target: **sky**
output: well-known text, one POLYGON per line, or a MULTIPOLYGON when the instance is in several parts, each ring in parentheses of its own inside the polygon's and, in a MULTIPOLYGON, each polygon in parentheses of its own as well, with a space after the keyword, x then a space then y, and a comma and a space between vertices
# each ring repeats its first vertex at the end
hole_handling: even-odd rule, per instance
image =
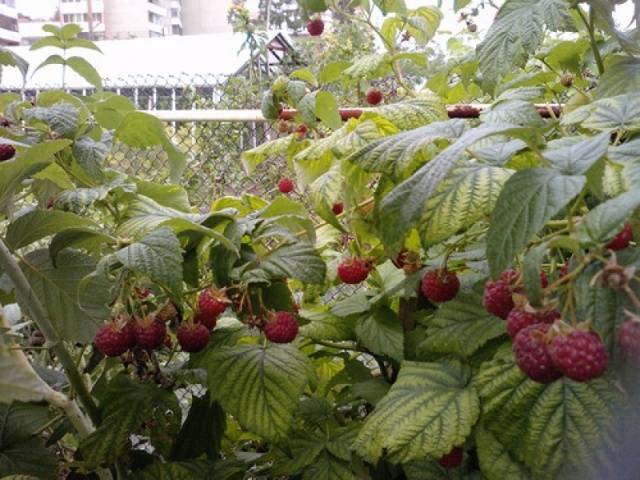
MULTIPOLYGON (((55 10, 59 0, 17 0, 17 4, 21 12, 33 17, 48 18, 55 10)), ((441 27, 443 30, 460 31, 465 24, 457 23, 457 17, 453 12, 451 6, 444 11, 445 17, 441 27)), ((629 0, 626 4, 619 6, 616 11, 616 17, 621 24, 626 19, 632 19, 633 5, 629 0)), ((488 7, 476 20, 481 32, 485 30, 490 26, 494 10, 488 7)), ((407 4, 411 9, 422 5, 437 5, 437 0, 406 0, 407 4)), ((452 5, 454 0, 442 0, 443 5, 452 5)), ((257 4, 259 0, 248 0, 249 5, 257 4)), ((623 23, 626 28, 628 21, 623 23)))

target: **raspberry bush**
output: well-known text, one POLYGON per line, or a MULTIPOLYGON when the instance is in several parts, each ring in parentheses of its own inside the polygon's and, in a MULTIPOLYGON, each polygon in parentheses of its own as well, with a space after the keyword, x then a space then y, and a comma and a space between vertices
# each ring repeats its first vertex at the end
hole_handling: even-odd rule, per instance
MULTIPOLYGON (((484 34, 475 51, 452 39, 446 63, 425 62, 443 14, 436 7, 407 8, 403 1, 345 2, 298 0, 320 50, 334 14, 372 30, 385 51, 316 71, 313 65, 275 79, 263 102, 263 114, 275 123, 291 121, 280 138, 244 153, 242 160, 248 175, 269 156, 286 155, 290 169, 271 187, 272 197, 216 197, 207 212, 194 209, 179 181, 186 162, 157 119, 136 110, 124 97, 102 92, 83 98, 61 91, 42 92, 32 104, 11 93, 0 95, 4 112, 0 169, 0 414, 0 475, 42 478, 112 478, 495 479, 618 478, 627 451, 616 426, 635 422, 640 303, 638 231, 640 199, 640 108, 638 44, 612 20, 614 2, 551 0, 505 0, 487 33, 474 20, 488 2, 454 2, 470 35, 484 34), (125 175, 108 165, 116 144, 163 150, 168 160, 170 183, 158 184, 125 175), (334 93, 342 85, 357 86, 362 113, 342 119, 334 93), (446 108, 461 102, 489 104, 476 120, 469 118, 471 109, 446 108)), ((35 47, 92 47, 77 37, 78 27, 65 26, 35 47)), ((100 87, 99 75, 79 57, 53 58, 100 87)), ((27 64, 6 52, 0 62, 27 72, 27 64)))

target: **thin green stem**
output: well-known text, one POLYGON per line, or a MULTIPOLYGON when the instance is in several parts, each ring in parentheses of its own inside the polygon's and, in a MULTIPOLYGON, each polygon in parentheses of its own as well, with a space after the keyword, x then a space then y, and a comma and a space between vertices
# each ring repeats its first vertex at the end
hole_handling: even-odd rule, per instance
POLYGON ((327 347, 342 350, 349 350, 363 353, 367 353, 367 351, 352 344, 346 345, 341 344, 337 342, 333 342, 324 340, 314 340, 313 343, 327 347))
POLYGON ((575 225, 573 220, 575 212, 583 201, 586 194, 586 189, 583 189, 576 200, 573 204, 567 216, 568 227, 569 231, 574 231, 575 225))
POLYGON ((593 10, 591 8, 589 15, 589 20, 582 11, 579 5, 576 10, 586 27, 589 35, 592 50, 597 66, 600 76, 605 72, 604 64, 598 48, 597 42, 595 36, 595 30, 593 10))
MULTIPOLYGON (((549 70, 555 74, 560 78, 562 75, 558 70, 551 66, 545 59, 541 58, 540 57, 539 61, 546 66, 549 70)), ((574 84, 571 86, 582 95, 587 98, 590 98, 585 91, 580 88, 574 84)), ((561 103, 557 100, 558 104, 560 104, 561 103)), ((555 114, 554 112, 554 116, 555 118, 555 114)), ((549 88, 548 85, 547 88, 549 88)), ((554 94, 555 96, 555 91, 554 94)), ((556 97, 557 99, 557 94, 556 97)))

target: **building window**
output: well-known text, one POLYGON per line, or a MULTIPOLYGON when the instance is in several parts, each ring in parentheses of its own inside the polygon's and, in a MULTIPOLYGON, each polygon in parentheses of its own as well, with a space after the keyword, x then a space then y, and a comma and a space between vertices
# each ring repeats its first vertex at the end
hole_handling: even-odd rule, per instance
POLYGON ((178 8, 172 8, 171 11, 171 16, 174 18, 178 18, 180 13, 178 8))
POLYGON ((18 24, 17 19, 2 15, 0 15, 0 28, 11 31, 18 32, 18 24))
POLYGON ((79 23, 84 21, 85 19, 82 13, 75 13, 73 14, 64 14, 63 17, 63 22, 66 23, 79 23))
POLYGON ((173 25, 172 28, 172 34, 175 35, 182 35, 182 28, 178 25, 173 25))
POLYGON ((162 23, 163 17, 157 14, 152 12, 148 12, 148 19, 150 23, 159 24, 161 24, 162 23))
MULTIPOLYGON (((92 15, 94 24, 95 23, 98 22, 98 23, 102 22, 102 13, 93 13, 92 15)), ((88 20, 89 18, 87 13, 86 13, 84 14, 83 15, 83 21, 88 22, 88 20)))

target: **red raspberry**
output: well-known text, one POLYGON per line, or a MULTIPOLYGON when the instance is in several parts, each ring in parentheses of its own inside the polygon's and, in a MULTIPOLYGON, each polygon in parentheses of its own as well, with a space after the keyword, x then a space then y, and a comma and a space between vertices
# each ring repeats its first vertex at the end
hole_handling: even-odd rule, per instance
POLYGON ((151 290, 147 288, 135 287, 134 292, 136 296, 139 300, 144 300, 151 296, 152 295, 152 291, 151 290))
POLYGON ((460 286, 459 280, 455 273, 450 272, 445 269, 438 269, 426 272, 422 279, 421 286, 421 290, 424 296, 431 301, 440 302, 445 302, 454 298, 458 293, 460 286))
POLYGON ((458 467, 462 463, 464 452, 461 447, 454 447, 449 453, 442 456, 438 461, 441 466, 446 469, 453 469, 458 467))
POLYGON ((548 278, 546 274, 542 269, 540 272, 540 280, 542 288, 547 288, 549 284, 548 278))
POLYGON ((573 330, 568 333, 559 335, 554 338, 549 346, 549 354, 557 368, 568 377, 579 382, 587 381, 602 375, 606 369, 608 361, 608 356, 604 345, 598 334, 591 331, 573 330))
MULTIPOLYGON (((296 130, 296 134, 297 134, 299 138, 304 138, 308 132, 308 128, 306 124, 300 124, 296 130)), ((287 192, 282 192, 285 193, 287 192)))
POLYGON ((549 383, 561 377, 562 373, 555 366, 548 351, 548 345, 545 339, 545 335, 552 326, 548 324, 535 324, 522 329, 515 337, 513 344, 513 350, 516 362, 521 370, 531 379, 540 383, 549 383))
POLYGON ((621 352, 625 358, 635 361, 640 361, 640 321, 636 319, 629 319, 622 323, 618 328, 617 342, 621 352))
POLYGON ((519 331, 531 325, 539 323, 548 324, 552 324, 555 320, 560 318, 561 315, 559 311, 555 309, 549 310, 535 310, 530 307, 526 308, 520 308, 516 305, 507 316, 507 332, 511 338, 515 338, 515 337, 519 331))
POLYGON ((211 332, 215 327, 217 323, 217 316, 208 315, 201 312, 196 312, 193 319, 193 323, 201 324, 205 326, 211 332))
POLYGON ((332 211, 336 216, 342 214, 344 210, 344 206, 343 202, 335 202, 332 207, 332 211))
POLYGON ((299 328, 297 321, 292 313, 284 311, 280 311, 275 313, 263 328, 264 333, 268 340, 275 343, 290 343, 296 338, 299 328))
POLYGON ((383 94, 380 90, 376 89, 372 89, 367 92, 366 97, 367 103, 371 105, 377 105, 381 103, 383 99, 383 94))
POLYGON ((227 306, 231 303, 225 292, 222 290, 218 290, 213 288, 209 288, 201 291, 198 298, 198 312, 203 317, 213 317, 215 326, 215 319, 226 310, 227 306))
POLYGON ((338 276, 342 282, 349 284, 358 284, 366 280, 371 269, 371 264, 369 261, 359 258, 349 258, 342 261, 339 265, 337 270, 338 276))
POLYGON ((539 323, 539 319, 535 312, 530 311, 517 308, 513 308, 509 313, 506 319, 506 327, 508 335, 513 338, 523 329, 534 324, 539 323))
POLYGON ((133 325, 133 331, 135 338, 136 345, 147 350, 153 350, 159 347, 164 343, 167 333, 166 324, 151 317, 142 321, 138 320, 133 325))
POLYGON ((633 239, 633 231, 631 225, 628 223, 626 223, 621 231, 617 234, 615 238, 609 242, 605 247, 615 251, 622 250, 628 247, 630 243, 633 239))
POLYGON ((403 249, 403 250, 399 252, 397 256, 391 260, 395 267, 399 269, 402 269, 405 265, 407 261, 407 257, 409 252, 405 249, 403 249))
POLYGON ((95 336, 94 341, 96 348, 107 357, 117 357, 121 355, 131 347, 131 331, 127 324, 120 327, 114 322, 110 322, 100 328, 95 336))
POLYGON ((543 323, 552 324, 557 320, 561 318, 561 313, 556 309, 548 309, 546 310, 540 310, 536 312, 537 317, 539 323, 543 323))
POLYGON ((198 323, 184 323, 177 329, 177 339, 183 351, 191 353, 199 352, 206 347, 210 339, 210 334, 209 330, 205 325, 198 323))
POLYGON ((519 280, 520 274, 516 269, 510 268, 501 273, 500 278, 500 280, 509 285, 514 286, 517 282, 519 280))
POLYGON ((321 18, 317 18, 308 22, 306 27, 308 32, 311 36, 321 36, 324 30, 324 23, 321 18))
POLYGON ((7 144, 0 144, 0 161, 5 161, 10 159, 14 157, 16 152, 15 148, 11 145, 7 144))
POLYGON ((512 297, 512 290, 510 286, 502 280, 496 281, 487 281, 484 288, 483 303, 484 308, 490 313, 501 318, 506 319, 511 310, 514 308, 514 303, 512 297))
POLYGON ((281 193, 286 194, 287 194, 293 191, 295 187, 293 180, 287 177, 283 177, 278 183, 278 189, 281 193))

